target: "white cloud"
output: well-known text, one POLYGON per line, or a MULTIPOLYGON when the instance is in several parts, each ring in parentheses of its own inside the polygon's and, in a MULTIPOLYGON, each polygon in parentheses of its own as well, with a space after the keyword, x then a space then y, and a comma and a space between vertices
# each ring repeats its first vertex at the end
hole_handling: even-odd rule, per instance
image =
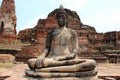
POLYGON ((64 5, 64 7, 72 10, 77 10, 83 7, 87 2, 87 0, 61 0, 62 5, 64 5))
POLYGON ((82 12, 86 14, 80 15, 80 17, 82 21, 82 23, 84 23, 92 26, 96 28, 95 29, 99 32, 115 31, 120 31, 120 7, 117 3, 117 1, 109 1, 111 2, 107 5, 106 5, 107 3, 107 1, 106 1, 103 3, 103 1, 98 2, 98 0, 96 3, 96 0, 61 0, 62 5, 66 8, 76 11, 80 11, 81 9, 86 12, 82 12), (86 7, 87 8, 92 10, 89 10, 85 11, 86 7), (107 6, 104 9, 100 9, 104 7, 103 6, 105 6, 107 6), (101 5, 103 4, 103 5, 102 7, 101 5), (92 8, 93 6, 93 9, 90 9, 92 8), (81 17, 82 15, 83 17, 83 18, 81 17), (88 14, 85 13, 87 12, 88 14), (91 8, 89 8, 90 6, 91 8), (114 5, 115 4, 117 5, 114 5), (89 12, 90 11, 92 12, 89 12))
POLYGON ((111 11, 111 13, 105 12, 95 12, 91 15, 88 15, 87 18, 82 19, 83 21, 83 23, 88 24, 94 27, 95 27, 96 30, 100 32, 115 31, 120 31, 120 15, 119 17, 120 11, 118 10, 115 10, 111 11))
POLYGON ((21 25, 21 30, 23 30, 27 28, 32 28, 36 25, 37 25, 38 20, 41 19, 45 19, 46 17, 46 15, 39 15, 41 16, 37 16, 33 19, 29 21, 26 25, 22 26, 21 25))
MULTIPOLYGON (((109 31, 119 30, 120 32, 120 8, 118 4, 118 7, 112 5, 108 5, 113 7, 111 8, 112 7, 107 7, 107 5, 104 9, 100 9, 104 7, 101 6, 103 3, 103 0, 99 2, 97 1, 96 3, 96 0, 60 0, 60 3, 66 8, 76 11, 85 11, 80 13, 83 15, 77 14, 80 16, 82 23, 90 25, 94 27, 95 27, 96 30, 100 32, 104 32, 109 31)), ((21 30, 25 29, 26 28, 34 27, 37 23, 40 18, 47 18, 45 17, 49 14, 44 14, 39 16, 38 16, 31 20, 26 23, 28 25, 21 26, 21 30)), ((105 5, 107 4, 105 3, 103 4, 105 5)))

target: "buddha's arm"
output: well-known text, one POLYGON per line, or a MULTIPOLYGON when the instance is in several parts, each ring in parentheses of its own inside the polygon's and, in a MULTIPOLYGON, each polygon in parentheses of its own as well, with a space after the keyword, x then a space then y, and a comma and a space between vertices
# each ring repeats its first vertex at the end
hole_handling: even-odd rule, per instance
POLYGON ((75 57, 77 55, 79 47, 78 40, 78 35, 76 31, 73 31, 72 35, 73 33, 72 40, 73 40, 72 43, 74 50, 73 48, 73 53, 72 53, 75 57))
POLYGON ((46 39, 46 46, 42 54, 42 55, 39 56, 36 61, 35 64, 37 68, 43 67, 43 61, 45 57, 49 54, 51 48, 52 40, 53 37, 52 34, 53 31, 51 31, 53 30, 49 31, 46 39))
POLYGON ((54 30, 53 29, 49 31, 46 39, 46 45, 45 50, 47 50, 47 52, 45 56, 46 58, 50 52, 52 44, 53 35, 52 34, 54 30))

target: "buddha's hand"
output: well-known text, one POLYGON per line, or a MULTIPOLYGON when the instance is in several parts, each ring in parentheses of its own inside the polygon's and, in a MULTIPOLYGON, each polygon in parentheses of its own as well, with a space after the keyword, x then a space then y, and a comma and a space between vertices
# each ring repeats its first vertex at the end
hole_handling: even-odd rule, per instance
POLYGON ((68 55, 60 56, 53 59, 59 61, 67 60, 74 59, 76 55, 73 53, 74 54, 68 55))
POLYGON ((43 67, 43 63, 45 58, 44 55, 42 55, 38 57, 35 63, 36 68, 42 68, 43 67))
POLYGON ((60 57, 55 57, 54 60, 59 61, 61 61, 65 60, 65 56, 58 56, 60 57))

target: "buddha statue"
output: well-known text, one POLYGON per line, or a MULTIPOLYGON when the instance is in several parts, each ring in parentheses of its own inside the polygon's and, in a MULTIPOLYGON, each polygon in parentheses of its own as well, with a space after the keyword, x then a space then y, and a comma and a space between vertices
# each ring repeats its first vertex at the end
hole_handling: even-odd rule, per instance
POLYGON ((66 28, 67 20, 67 16, 66 12, 62 6, 61 5, 56 14, 56 20, 58 24, 58 27, 54 29, 49 30, 48 33, 46 40, 46 44, 45 49, 44 49, 42 54, 37 58, 29 59, 28 61, 28 65, 32 72, 26 71, 26 74, 30 76, 34 76, 45 77, 69 77, 84 76, 92 75, 92 76, 97 74, 98 73, 94 70, 96 66, 96 62, 94 60, 88 59, 79 59, 77 55, 79 47, 78 44, 78 36, 76 31, 68 28, 67 26, 66 28))

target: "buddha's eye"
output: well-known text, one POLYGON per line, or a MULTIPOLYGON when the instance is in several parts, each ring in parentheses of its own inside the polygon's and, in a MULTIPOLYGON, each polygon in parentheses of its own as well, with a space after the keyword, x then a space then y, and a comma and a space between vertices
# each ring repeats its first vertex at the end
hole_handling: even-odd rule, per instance
POLYGON ((64 16, 61 18, 65 19, 67 17, 64 16))

